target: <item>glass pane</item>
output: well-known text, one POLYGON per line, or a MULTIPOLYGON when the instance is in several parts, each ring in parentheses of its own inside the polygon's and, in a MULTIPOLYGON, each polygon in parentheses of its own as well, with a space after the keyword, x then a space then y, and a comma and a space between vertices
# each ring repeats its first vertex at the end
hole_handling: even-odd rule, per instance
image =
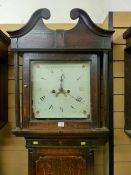
POLYGON ((58 119, 56 118, 63 119, 86 119, 91 120, 90 96, 90 62, 82 62, 78 63, 74 62, 40 62, 32 61, 31 66, 31 81, 32 87, 31 92, 32 104, 31 108, 32 114, 32 118, 43 119, 58 119))

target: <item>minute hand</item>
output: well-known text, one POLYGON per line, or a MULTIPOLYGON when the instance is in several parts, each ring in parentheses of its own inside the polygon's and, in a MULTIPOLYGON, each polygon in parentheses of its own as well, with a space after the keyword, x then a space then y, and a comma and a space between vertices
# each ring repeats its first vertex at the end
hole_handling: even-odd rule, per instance
POLYGON ((59 91, 62 92, 63 92, 63 78, 64 74, 62 74, 60 80, 60 86, 59 91))
POLYGON ((60 78, 60 86, 59 90, 56 95, 57 96, 62 93, 63 94, 66 96, 67 96, 66 93, 66 92, 63 88, 63 80, 64 74, 62 74, 60 78))

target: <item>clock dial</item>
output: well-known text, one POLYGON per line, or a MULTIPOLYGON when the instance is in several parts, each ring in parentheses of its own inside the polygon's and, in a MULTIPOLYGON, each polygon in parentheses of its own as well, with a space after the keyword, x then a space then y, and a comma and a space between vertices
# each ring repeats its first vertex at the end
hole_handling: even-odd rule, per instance
POLYGON ((63 119, 86 119, 91 120, 90 87, 90 62, 79 62, 81 63, 73 62, 37 62, 33 61, 31 64, 31 81, 32 87, 31 92, 32 104, 31 108, 32 110, 32 114, 33 118, 40 119, 58 119, 56 118, 63 119))

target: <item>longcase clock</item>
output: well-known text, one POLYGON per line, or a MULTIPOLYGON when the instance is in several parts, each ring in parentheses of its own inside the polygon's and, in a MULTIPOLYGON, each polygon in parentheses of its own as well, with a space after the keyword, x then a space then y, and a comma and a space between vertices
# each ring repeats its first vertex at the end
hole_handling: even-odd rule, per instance
POLYGON ((95 25, 87 14, 82 9, 73 9, 70 14, 72 19, 78 19, 78 22, 75 27, 69 30, 51 30, 43 23, 43 19, 47 19, 50 17, 50 13, 48 9, 38 9, 32 16, 27 24, 19 30, 8 32, 11 38, 11 49, 14 54, 15 66, 16 92, 16 127, 13 131, 14 135, 25 137, 26 141, 26 146, 29 152, 29 175, 42 175, 46 174, 55 175, 94 175, 94 151, 97 145, 102 145, 108 142, 111 130, 111 118, 112 118, 110 110, 112 104, 109 96, 112 95, 109 87, 112 80, 112 76, 111 67, 112 63, 111 52, 111 46, 113 30, 104 30, 95 25), (20 116, 19 73, 19 56, 23 55, 22 111, 22 120, 20 116))

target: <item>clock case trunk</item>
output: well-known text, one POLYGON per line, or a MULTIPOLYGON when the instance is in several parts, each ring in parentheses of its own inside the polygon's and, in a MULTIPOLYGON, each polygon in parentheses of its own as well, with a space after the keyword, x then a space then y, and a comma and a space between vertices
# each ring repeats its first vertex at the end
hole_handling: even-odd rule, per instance
POLYGON ((114 32, 112 29, 112 15, 110 12, 109 24, 110 30, 104 30, 95 25, 87 14, 82 9, 73 9, 70 14, 72 19, 78 19, 78 22, 75 27, 69 30, 51 30, 43 23, 43 19, 47 19, 50 17, 50 13, 48 9, 38 9, 32 16, 27 24, 20 29, 15 31, 8 31, 11 38, 11 49, 14 53, 15 77, 16 83, 15 87, 16 91, 15 103, 16 111, 16 127, 12 132, 17 136, 21 136, 25 137, 29 155, 29 175, 43 175, 41 171, 46 172, 49 170, 48 174, 54 173, 56 175, 69 173, 68 171, 60 173, 61 171, 61 167, 65 168, 66 164, 65 162, 72 160, 73 163, 69 165, 69 169, 73 169, 71 175, 74 175, 77 162, 79 162, 83 170, 77 169, 80 171, 80 175, 94 175, 94 150, 99 145, 105 145, 109 140, 109 173, 112 174, 113 172, 112 164, 113 160, 113 149, 112 104, 112 35, 114 32), (30 70, 29 62, 31 59, 42 60, 44 59, 49 60, 53 59, 52 54, 55 57, 62 54, 62 58, 66 59, 67 54, 75 56, 78 62, 81 54, 84 60, 89 55, 96 54, 98 59, 94 61, 96 66, 92 67, 91 84, 91 95, 93 116, 91 122, 83 122, 80 120, 64 120, 66 126, 62 127, 58 127, 58 121, 44 120, 41 121, 31 120, 30 113, 30 78, 29 80, 30 70), (19 69, 19 57, 23 55, 23 69, 22 116, 20 117, 19 69), (57 171, 56 169, 56 164, 61 166, 57 171), (46 165, 48 167, 46 171, 46 165))

